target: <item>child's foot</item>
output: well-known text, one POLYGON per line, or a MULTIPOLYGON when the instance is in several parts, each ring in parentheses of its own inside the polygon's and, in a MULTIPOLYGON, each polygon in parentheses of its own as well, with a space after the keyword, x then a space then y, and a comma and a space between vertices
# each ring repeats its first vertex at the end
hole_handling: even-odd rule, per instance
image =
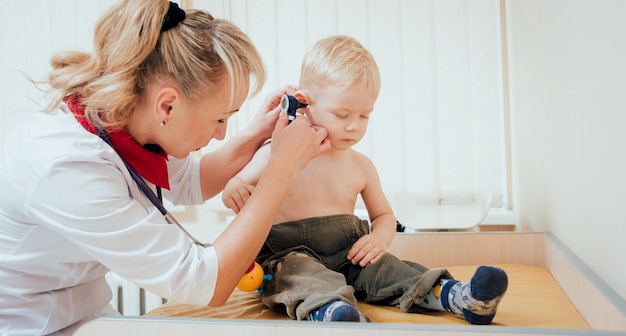
POLYGON ((333 321, 356 322, 370 322, 370 319, 364 315, 355 307, 343 301, 332 301, 309 313, 307 319, 313 321, 322 321, 326 322, 333 321))
POLYGON ((460 317, 462 317, 471 324, 485 325, 490 323, 495 316, 497 307, 501 299, 505 293, 508 285, 508 278, 506 274, 502 269, 488 266, 480 266, 470 281, 462 282, 452 280, 448 282, 443 286, 441 296, 444 309, 460 317), (446 296, 449 300, 445 300, 446 296))

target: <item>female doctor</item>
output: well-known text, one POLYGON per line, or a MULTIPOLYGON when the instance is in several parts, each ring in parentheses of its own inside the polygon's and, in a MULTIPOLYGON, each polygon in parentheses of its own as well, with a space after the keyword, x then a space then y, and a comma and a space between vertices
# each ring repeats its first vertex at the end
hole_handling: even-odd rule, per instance
POLYGON ((216 19, 204 11, 182 9, 166 0, 127 0, 110 9, 96 25, 94 53, 66 52, 53 57, 49 83, 54 95, 46 113, 32 113, 21 126, 3 140, 0 155, 0 335, 70 334, 82 323, 108 312, 111 293, 104 276, 109 270, 148 290, 173 301, 190 304, 218 306, 224 303, 259 250, 292 180, 310 159, 328 149, 325 129, 310 127, 303 116, 287 126, 287 119, 277 106, 282 95, 295 91, 288 86, 271 94, 251 124, 216 151, 199 158, 189 155, 213 139, 224 139, 227 119, 239 110, 250 90, 258 93, 266 77, 261 59, 248 37, 228 21, 216 19), (248 162, 258 147, 271 136, 273 153, 268 169, 244 208, 211 247, 191 239, 161 205, 161 196, 177 204, 199 204, 219 193, 229 179, 248 162))

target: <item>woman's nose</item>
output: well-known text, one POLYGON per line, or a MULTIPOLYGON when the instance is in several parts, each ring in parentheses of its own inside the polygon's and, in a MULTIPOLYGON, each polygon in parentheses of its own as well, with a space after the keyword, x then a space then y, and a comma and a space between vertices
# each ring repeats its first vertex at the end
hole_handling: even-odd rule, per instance
POLYGON ((220 140, 224 140, 226 133, 227 125, 225 121, 224 123, 217 128, 215 130, 212 136, 213 139, 220 140))

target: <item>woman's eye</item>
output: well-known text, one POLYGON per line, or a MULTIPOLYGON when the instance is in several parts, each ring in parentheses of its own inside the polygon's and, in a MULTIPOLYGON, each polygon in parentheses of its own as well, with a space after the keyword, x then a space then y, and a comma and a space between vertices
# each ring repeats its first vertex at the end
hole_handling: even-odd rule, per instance
POLYGON ((224 119, 219 119, 218 122, 220 124, 224 124, 226 120, 224 119))

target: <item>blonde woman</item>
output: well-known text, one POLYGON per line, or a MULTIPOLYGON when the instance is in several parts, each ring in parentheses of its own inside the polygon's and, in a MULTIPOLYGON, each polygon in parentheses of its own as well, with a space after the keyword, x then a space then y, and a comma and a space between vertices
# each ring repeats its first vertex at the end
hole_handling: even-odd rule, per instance
POLYGON ((296 90, 286 85, 269 96, 250 125, 220 148, 199 158, 188 155, 213 139, 223 139, 229 117, 236 113, 248 95, 258 93, 266 78, 261 58, 247 36, 231 23, 199 10, 183 10, 167 0, 126 0, 114 6, 97 22, 93 53, 67 52, 53 56, 49 84, 53 96, 46 113, 32 113, 25 123, 4 138, 0 154, 0 334, 20 335, 71 334, 81 323, 110 312, 111 293, 104 276, 111 271, 156 294, 181 303, 218 306, 224 303, 262 246, 292 180, 311 159, 329 148, 325 129, 311 126, 304 116, 287 126, 287 118, 277 106, 281 96, 296 90), (176 204, 199 204, 221 192, 228 180, 238 172, 269 137, 273 144, 270 162, 247 206, 211 245, 202 243, 187 235, 161 204, 162 197, 176 204))

